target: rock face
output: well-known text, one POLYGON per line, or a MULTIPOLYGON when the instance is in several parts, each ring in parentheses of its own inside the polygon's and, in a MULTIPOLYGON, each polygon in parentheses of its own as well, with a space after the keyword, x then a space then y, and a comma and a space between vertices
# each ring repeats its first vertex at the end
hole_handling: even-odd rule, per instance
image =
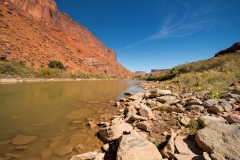
POLYGON ((119 145, 117 153, 117 160, 161 160, 162 158, 161 154, 160 153, 156 147, 149 141, 142 137, 136 133, 135 134, 125 135, 122 136, 119 141, 119 145))
POLYGON ((217 57, 225 54, 232 53, 240 52, 240 42, 238 42, 234 44, 230 47, 224 50, 222 50, 214 55, 216 56, 214 57, 217 57))
POLYGON ((97 73, 123 76, 124 75, 129 76, 134 74, 116 62, 117 56, 115 52, 108 48, 84 27, 72 20, 67 14, 59 12, 56 4, 54 0, 0 0, 0 8, 1 22, 0 26, 1 30, 0 39, 0 60, 19 61, 24 61, 27 67, 37 69, 48 64, 50 60, 56 60, 61 61, 68 70, 91 72, 97 73), (34 62, 34 66, 30 64, 34 62))
POLYGON ((240 145, 240 126, 237 124, 231 124, 233 125, 223 123, 215 122, 217 123, 212 123, 208 125, 204 128, 198 131, 195 137, 195 139, 199 147, 200 147, 205 151, 209 153, 211 158, 215 160, 221 160, 230 159, 235 160, 240 159, 240 151, 239 153, 240 148, 239 143, 240 145))

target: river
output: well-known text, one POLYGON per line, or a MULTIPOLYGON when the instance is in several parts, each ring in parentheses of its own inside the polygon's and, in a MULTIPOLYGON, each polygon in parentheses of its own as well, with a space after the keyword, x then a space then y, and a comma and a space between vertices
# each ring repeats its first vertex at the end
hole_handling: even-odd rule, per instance
POLYGON ((38 160, 42 159, 47 160, 65 160, 73 155, 77 154, 74 150, 69 154, 62 156, 56 155, 56 148, 63 146, 80 144, 82 153, 90 151, 94 149, 100 149, 103 144, 95 135, 99 129, 98 126, 91 129, 87 124, 88 121, 94 121, 98 122, 103 121, 108 121, 111 116, 117 113, 117 108, 112 106, 115 101, 124 96, 123 92, 138 92, 141 88, 133 87, 140 81, 135 81, 125 80, 121 81, 113 80, 103 80, 99 81, 79 81, 57 82, 44 82, 26 83, 4 84, 0 84, 0 158, 6 156, 16 158, 22 160, 38 160), (13 143, 13 139, 20 135, 23 136, 30 136, 35 137, 33 141, 23 144, 17 144, 13 143))

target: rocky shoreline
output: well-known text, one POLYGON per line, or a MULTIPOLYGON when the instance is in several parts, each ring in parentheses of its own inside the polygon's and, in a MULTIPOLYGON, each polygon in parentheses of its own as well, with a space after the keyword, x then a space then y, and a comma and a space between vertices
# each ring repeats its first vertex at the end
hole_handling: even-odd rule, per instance
POLYGON ((204 98, 211 92, 206 90, 195 92, 185 92, 181 94, 173 93, 169 90, 157 88, 159 82, 151 82, 138 85, 145 90, 135 94, 126 93, 129 97, 120 99, 120 102, 116 102, 115 107, 119 108, 118 115, 112 117, 110 122, 101 122, 89 121, 88 125, 92 128, 97 126, 101 127, 96 135, 106 144, 102 146, 102 152, 97 152, 93 151, 73 156, 69 160, 81 160, 85 159, 106 160, 153 160, 169 159, 186 160, 194 159, 217 160, 230 159, 235 160, 240 159, 240 105, 240 82, 232 84, 227 92, 220 93, 220 99, 208 99, 204 98))

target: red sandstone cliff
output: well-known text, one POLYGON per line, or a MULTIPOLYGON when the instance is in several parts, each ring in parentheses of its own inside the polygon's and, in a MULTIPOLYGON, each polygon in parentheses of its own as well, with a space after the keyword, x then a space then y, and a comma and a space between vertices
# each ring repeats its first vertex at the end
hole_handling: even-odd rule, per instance
POLYGON ((116 61, 116 53, 112 50, 108 48, 91 33, 87 29, 71 19, 67 14, 59 12, 55 3, 54 0, 0 0, 0 46, 1 44, 0 53, 0 58, 3 60, 17 61, 21 60, 26 62, 28 67, 34 63, 34 68, 37 69, 41 66, 46 66, 50 60, 60 60, 69 70, 76 71, 84 71, 102 74, 106 71, 109 74, 119 76, 130 76, 133 74, 128 70, 118 63, 116 61))

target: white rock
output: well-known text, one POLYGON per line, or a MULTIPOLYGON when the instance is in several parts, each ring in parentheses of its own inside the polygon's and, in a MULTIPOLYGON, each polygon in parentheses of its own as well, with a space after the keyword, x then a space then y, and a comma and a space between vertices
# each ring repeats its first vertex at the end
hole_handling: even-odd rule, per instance
POLYGON ((71 157, 69 160, 91 160, 95 158, 98 153, 99 152, 87 152, 87 153, 76 155, 71 157))

